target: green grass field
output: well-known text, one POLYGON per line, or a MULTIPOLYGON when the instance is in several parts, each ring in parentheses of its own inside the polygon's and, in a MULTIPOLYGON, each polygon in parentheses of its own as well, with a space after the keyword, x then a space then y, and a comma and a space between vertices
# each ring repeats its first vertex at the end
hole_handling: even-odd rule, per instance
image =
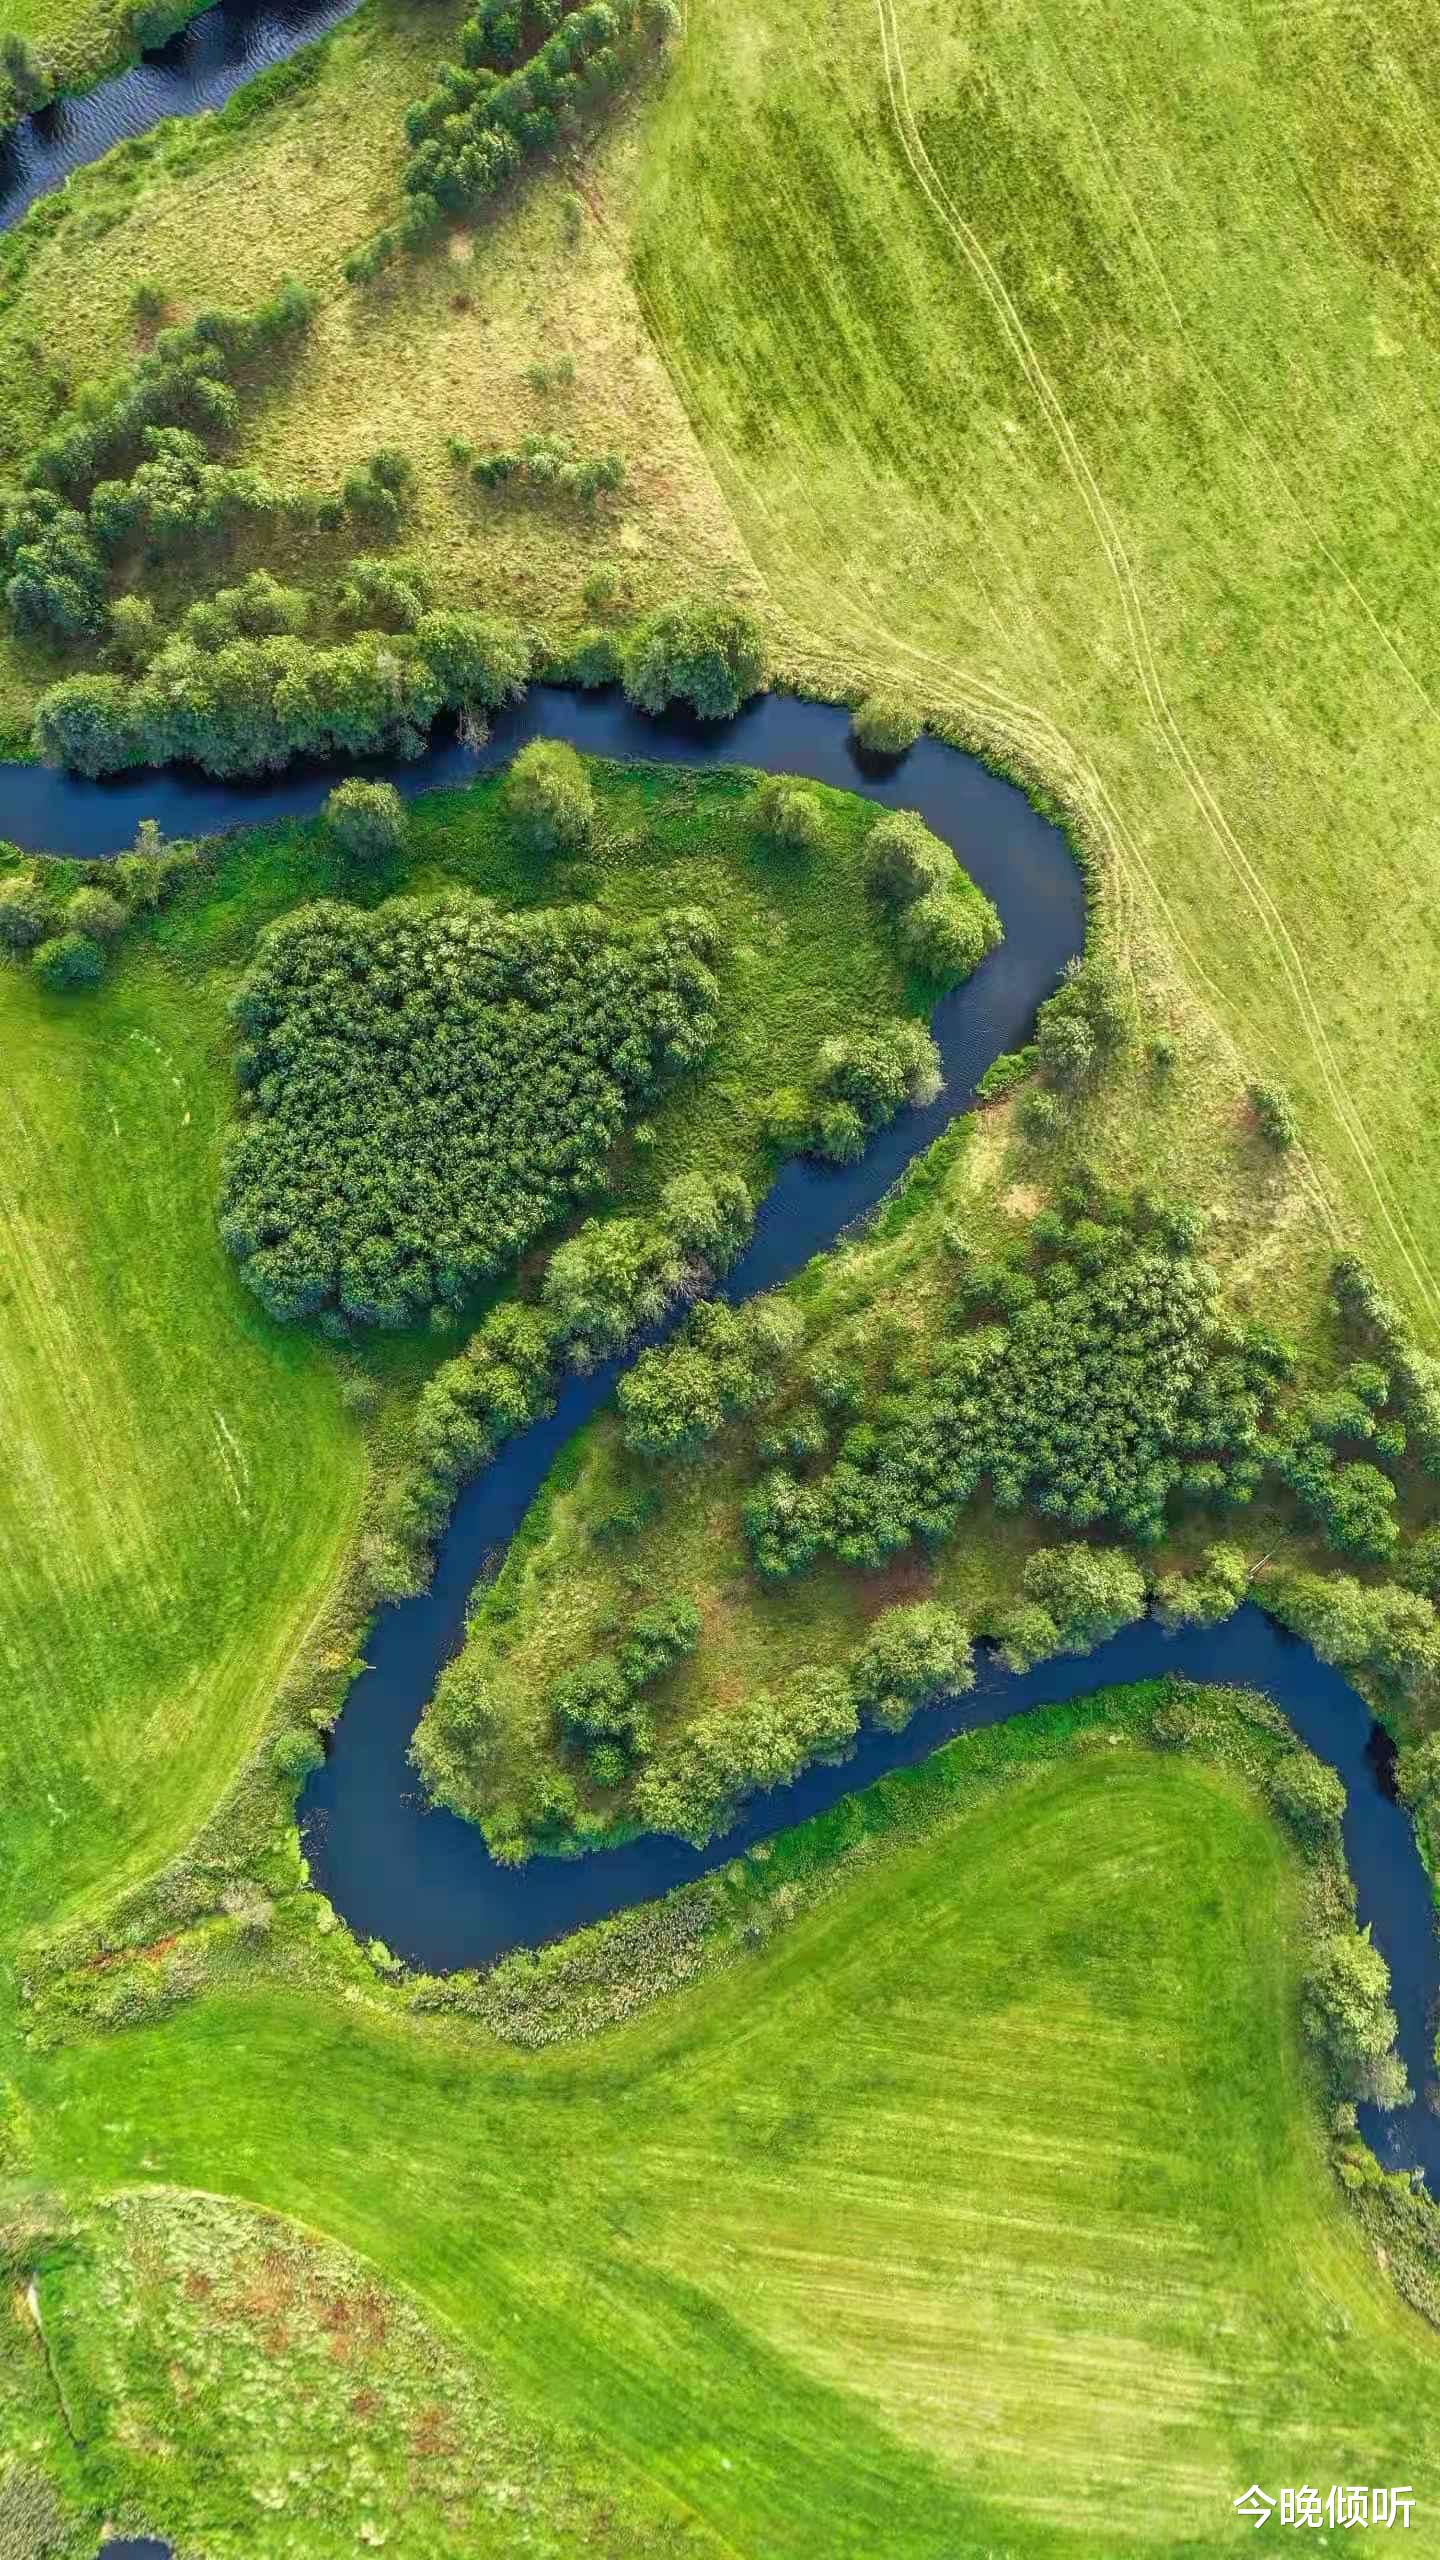
MULTIPOLYGON (((1294 2017, 1301 1920, 1298 1863, 1235 1775, 1141 1747, 1142 1698, 1118 1695, 1094 1708, 974 1738, 893 1791, 874 1854, 756 1952, 596 2040, 526 2057, 461 2026, 411 2022, 284 1981, 221 1989, 157 2029, 76 2045, 23 2064, 35 2173, 74 2196, 137 2187, 156 2199, 147 2283, 176 2258, 166 2187, 247 2199, 299 2217, 408 2290, 501 2401, 601 2446, 617 2499, 676 2499, 698 2530, 673 2548, 780 2554, 1191 2554, 1248 2549, 1230 2502, 1251 2481, 1405 2480, 1417 2488, 1418 2550, 1440 2549, 1433 2433, 1435 2340, 1396 2297, 1331 2183, 1294 2017)), ((219 2518, 204 2548, 228 2556, 254 2531, 251 2485, 272 2482, 308 2354, 306 2324, 264 2292, 245 2315, 262 2336, 219 2417, 186 2389, 205 2308, 171 2311, 160 2354, 114 2333, 114 2239, 105 2282, 61 2257, 41 2288, 45 2321, 91 2428, 90 2459, 160 2524, 219 2518)), ((351 2548, 370 2465, 333 2513, 311 2494, 329 2462, 321 2438, 297 2467, 267 2549, 316 2556, 351 2548)), ((385 2518, 395 2552, 431 2549, 403 2507, 385 2518)), ((364 2403, 384 2471, 387 2414, 364 2403)), ((234 2311, 210 2352, 237 2358, 234 2311)))
POLYGON ((72 1902, 106 1897, 179 1847, 209 1811, 267 1716, 282 1672, 326 1594, 356 1521, 363 1476, 361 1436, 341 1415, 337 1379, 315 1341, 271 1327, 236 1283, 216 1233, 213 1204, 218 1144, 229 1106, 215 1014, 141 962, 91 1002, 64 1008, 13 971, 0 978, 6 1072, 0 1102, 4 1320, 0 1327, 0 1403, 8 1462, 0 1474, 6 1708, 0 1758, 4 1931, 58 1920, 72 1902))
POLYGON ((1437 525, 1436 57, 1417 0, 1390 0, 1366 18, 1238 0, 1015 10, 984 0, 956 14, 918 0, 759 0, 737 11, 699 7, 647 130, 632 197, 616 185, 647 317, 799 660, 893 668, 918 694, 1030 757, 1080 810, 1109 868, 1117 909, 1138 908, 1252 1063, 1290 1080, 1335 1207, 1431 1327, 1440 1315, 1440 1211, 1425 1140, 1436 1110, 1434 847, 1428 813, 1440 784, 1439 664, 1430 598, 1437 525))

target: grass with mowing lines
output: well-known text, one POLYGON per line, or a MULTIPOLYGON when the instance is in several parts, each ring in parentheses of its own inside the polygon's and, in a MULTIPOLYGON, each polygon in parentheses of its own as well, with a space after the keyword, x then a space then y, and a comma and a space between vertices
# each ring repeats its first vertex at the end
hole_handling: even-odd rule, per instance
POLYGON ((7 1464, 0 1471, 5 1709, 0 1747, 0 1904, 6 1934, 133 1880, 175 1850, 205 1816, 266 1715, 286 1661, 320 1602, 355 1523, 364 1469, 360 1436, 341 1416, 337 1378, 313 1342, 270 1325, 236 1282, 217 1235, 213 1206, 220 1134, 230 1106, 213 1013, 182 994, 156 965, 127 961, 98 997, 58 1003, 13 969, 0 974, 0 1228, 0 1399, 7 1464))
POLYGON ((738 9, 696 5, 631 185, 612 195, 617 236, 629 231, 644 311, 798 656, 886 671, 1030 755, 1086 816, 1123 905, 1133 898, 1258 1072, 1288 1080, 1338 1210, 1432 1331, 1440 1320, 1440 1202, 1427 1140, 1440 1099, 1436 1040, 1440 658, 1431 569, 1440 541, 1440 167, 1433 150, 1440 72, 1422 0, 1385 0, 1366 14, 1186 0, 938 7, 935 0, 752 0, 738 9))
MULTIPOLYGON (((1246 2483, 1364 2477, 1415 2484, 1420 2551, 1440 2548, 1432 2431, 1437 2343, 1395 2297, 1331 2184, 1296 2022, 1301 1880, 1293 1853, 1233 1772, 1143 1747, 1144 1693, 1118 1694, 969 1738, 891 1787, 886 1844, 753 1954, 595 2041, 525 2057, 470 2032, 277 1981, 219 1988, 160 2027, 24 2058, 35 2173, 69 2191, 169 2182, 266 2204, 318 2226, 396 2278, 535 2415, 602 2439, 621 2478, 673 2493, 733 2552, 849 2556, 1208 2554, 1248 2549, 1230 2503, 1246 2483)), ((126 2422, 128 2473, 154 2430, 177 2439, 181 2459, 152 2465, 154 2521, 183 2533, 204 2515, 205 2414, 172 2400, 158 2374, 126 2422)), ((72 2313, 75 2359, 89 2362, 83 2292, 67 2293, 62 2269, 46 2304, 72 2313)), ((304 2537, 300 2488, 288 2550, 328 2550, 304 2537)))

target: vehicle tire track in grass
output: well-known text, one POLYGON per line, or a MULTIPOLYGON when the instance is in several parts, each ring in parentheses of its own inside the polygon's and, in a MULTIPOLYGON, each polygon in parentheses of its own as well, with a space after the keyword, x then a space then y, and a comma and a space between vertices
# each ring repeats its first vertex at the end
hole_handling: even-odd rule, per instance
POLYGON ((1153 722, 1232 874, 1256 912, 1294 997, 1331 1105, 1364 1173, 1391 1239, 1432 1314, 1440 1309, 1440 1289, 1403 1218, 1334 1057, 1314 993, 1283 914, 1234 833, 1206 777, 1190 751, 1166 698, 1128 553, 1074 430, 994 263, 951 200, 925 150, 911 106, 893 0, 876 0, 889 102, 897 137, 923 195, 959 248, 1039 404, 1101 544, 1119 595, 1132 657, 1153 722))

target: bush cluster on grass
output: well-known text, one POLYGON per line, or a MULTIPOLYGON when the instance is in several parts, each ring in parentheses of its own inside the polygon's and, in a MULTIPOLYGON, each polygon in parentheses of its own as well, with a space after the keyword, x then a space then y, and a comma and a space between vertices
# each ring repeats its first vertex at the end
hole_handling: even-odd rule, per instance
POLYGON ((208 445, 232 433, 241 418, 238 383, 294 344, 310 326, 312 298, 291 279, 252 313, 206 310, 185 327, 162 330, 150 352, 127 374, 82 396, 71 413, 32 450, 24 469, 25 489, 7 512, 1 545, 7 607, 18 628, 64 639, 96 634, 104 627, 106 588, 113 554, 128 541, 190 541, 198 530, 223 530, 247 512, 280 504, 282 498, 258 472, 215 464, 208 445))
POLYGON ((1257 1130, 1266 1143, 1278 1152, 1284 1152, 1294 1145, 1300 1134, 1300 1125, 1289 1096, 1279 1083, 1257 1083, 1248 1087, 1248 1098, 1257 1130))
POLYGON ((933 1101, 940 1084, 938 1051, 928 1031, 917 1021, 897 1020, 865 1032, 835 1036, 822 1043, 809 1086, 781 1088, 767 1099, 762 1117, 767 1136, 785 1154, 809 1153, 838 1164, 858 1160, 871 1134, 908 1104, 933 1101))
POLYGON ((714 938, 703 915, 675 912, 644 933, 618 934, 587 910, 503 918, 489 903, 458 894, 430 907, 401 900, 367 914, 322 902, 269 929, 233 1010, 244 1040, 237 1071, 251 1107, 228 1148, 222 1195, 222 1232, 248 1283, 276 1315, 298 1318, 332 1307, 364 1322, 401 1323, 439 1303, 457 1304, 482 1277, 508 1267, 563 1207, 603 1180, 606 1156, 633 1105, 668 1071, 695 1063, 713 1034, 715 985, 704 963, 714 938))
POLYGON ((133 916, 155 911, 194 867, 197 858, 188 844, 165 848, 152 821, 143 823, 135 850, 109 863, 84 868, 42 858, 30 866, 0 873, 0 953, 28 962, 42 983, 60 993, 95 988, 103 977, 107 956, 133 916), (66 889, 80 871, 79 885, 66 889))
POLYGON ((771 775, 760 787, 756 795, 756 816, 761 829, 773 843, 789 854, 813 855, 823 848, 826 827, 822 808, 814 793, 785 776, 771 775))
POLYGON ((526 849, 541 857, 577 852, 588 842, 595 819, 595 795, 583 764, 573 747, 558 739, 537 739, 522 749, 512 761, 504 787, 505 810, 526 849))
POLYGON ((850 1429, 833 1468, 812 1483, 779 1472, 762 1481, 746 1505, 747 1526, 756 1563, 770 1576, 798 1571, 821 1550, 870 1566, 917 1536, 944 1536, 985 1477, 1002 1509, 1027 1507, 1082 1528, 1107 1521, 1146 1543, 1160 1538, 1173 1497, 1243 1505, 1254 1493, 1264 1466, 1263 1426, 1277 1382, 1289 1368, 1285 1348, 1254 1328, 1244 1331, 1219 1312, 1214 1274, 1196 1255, 1190 1223, 1161 1202, 1106 1199, 1080 1180, 1064 1196, 1069 1214, 1037 1220, 1024 1258, 991 1266, 959 1258, 952 1321, 894 1381, 873 1415, 850 1429))
POLYGON ((625 464, 617 451, 587 456, 578 452, 572 440, 559 434, 525 434, 517 447, 499 448, 472 457, 472 450, 462 439, 452 448, 457 459, 467 463, 473 484, 488 491, 514 491, 524 494, 572 499, 593 510, 601 497, 615 494, 625 485, 625 464))
POLYGON ((407 110, 405 122, 409 153, 403 176, 404 208, 397 222, 373 237, 348 259, 345 272, 352 283, 368 281, 402 251, 419 249, 439 231, 448 216, 472 214, 493 198, 526 162, 576 134, 650 54, 660 49, 678 29, 679 16, 668 0, 588 0, 588 5, 566 6, 566 0, 528 0, 499 11, 483 5, 461 29, 461 61, 442 64, 433 90, 407 110))

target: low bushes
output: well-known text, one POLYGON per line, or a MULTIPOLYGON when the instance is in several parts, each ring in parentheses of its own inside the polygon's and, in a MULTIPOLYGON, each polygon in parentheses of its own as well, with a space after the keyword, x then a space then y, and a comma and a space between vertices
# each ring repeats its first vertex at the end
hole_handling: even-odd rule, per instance
POLYGON ((897 697, 876 693, 865 697, 852 713, 852 730, 857 743, 865 752, 877 757, 895 758, 913 746, 921 733, 922 722, 910 707, 897 697))

